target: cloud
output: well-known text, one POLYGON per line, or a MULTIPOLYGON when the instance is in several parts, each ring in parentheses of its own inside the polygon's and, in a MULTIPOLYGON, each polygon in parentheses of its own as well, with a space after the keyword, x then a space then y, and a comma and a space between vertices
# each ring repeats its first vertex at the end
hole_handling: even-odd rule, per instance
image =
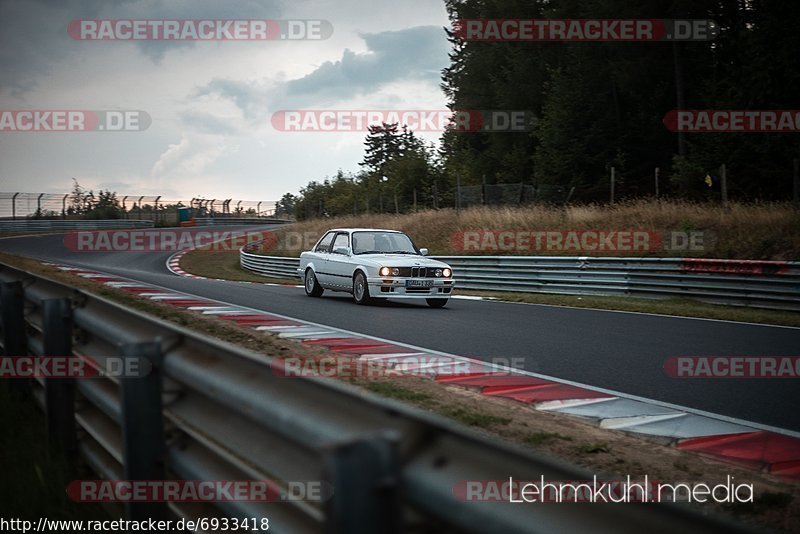
POLYGON ((73 40, 67 33, 67 26, 71 20, 91 19, 235 19, 280 18, 283 11, 283 2, 275 0, 244 0, 233 3, 210 0, 177 1, 164 0, 0 0, 0 72, 4 73, 0 81, 0 89, 5 89, 11 96, 22 97, 45 80, 54 66, 77 57, 91 58, 93 54, 101 55, 109 49, 131 48, 137 50, 156 64, 160 63, 168 52, 208 44, 185 41, 98 42, 73 40))
POLYGON ((367 53, 357 54, 346 48, 341 59, 335 62, 327 62, 305 77, 287 82, 286 87, 287 93, 293 95, 316 95, 337 96, 341 98, 350 97, 358 93, 368 93, 387 83, 399 80, 431 80, 438 84, 442 66, 447 64, 449 45, 443 37, 444 33, 441 27, 433 26, 421 26, 397 31, 358 34, 364 39, 368 49, 367 53))
POLYGON ((237 150, 237 146, 228 144, 223 140, 213 136, 205 136, 195 135, 190 138, 185 136, 176 144, 170 144, 151 169, 151 178, 177 178, 182 179, 188 176, 196 176, 201 175, 214 163, 220 158, 237 150))
POLYGON ((216 79, 198 89, 193 96, 201 96, 214 94, 231 100, 249 117, 263 117, 265 109, 273 110, 327 105, 362 95, 374 93, 389 84, 400 81, 422 81, 437 87, 440 81, 440 70, 447 64, 449 47, 442 28, 438 26, 419 26, 401 30, 358 34, 367 46, 367 51, 360 54, 346 48, 340 59, 323 63, 310 73, 298 79, 268 85, 262 81, 257 82, 216 79))

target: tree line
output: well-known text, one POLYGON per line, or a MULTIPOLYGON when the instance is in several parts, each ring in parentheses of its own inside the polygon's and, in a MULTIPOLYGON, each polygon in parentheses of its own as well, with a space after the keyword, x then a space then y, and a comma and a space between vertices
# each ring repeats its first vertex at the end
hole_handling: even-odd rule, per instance
MULTIPOLYGON (((800 34, 795 26, 800 17, 800 3, 771 0, 672 0, 658 3, 633 0, 444 0, 452 25, 444 29, 451 44, 450 63, 442 72, 442 87, 451 110, 525 110, 537 116, 532 130, 523 133, 446 130, 437 149, 425 146, 401 124, 373 126, 366 137, 364 158, 357 173, 337 172, 332 178, 311 182, 296 195, 286 194, 277 207, 299 218, 369 212, 394 212, 453 204, 455 185, 527 184, 543 192, 571 190, 570 202, 608 201, 610 171, 614 166, 618 199, 655 195, 654 169, 659 169, 661 195, 702 201, 718 198, 719 168, 725 163, 730 198, 738 200, 784 200, 792 197, 793 161, 800 157, 799 133, 673 133, 662 122, 667 113, 676 109, 763 110, 800 110, 800 61, 800 34), (609 42, 466 42, 453 29, 461 19, 545 19, 712 19, 719 27, 719 35, 711 41, 609 42)), ((540 200, 563 201, 562 196, 544 194, 540 200)))

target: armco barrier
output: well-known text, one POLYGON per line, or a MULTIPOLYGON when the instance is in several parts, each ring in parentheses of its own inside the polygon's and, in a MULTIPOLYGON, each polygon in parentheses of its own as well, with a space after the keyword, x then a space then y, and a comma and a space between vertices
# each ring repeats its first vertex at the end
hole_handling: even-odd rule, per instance
POLYGON ((195 226, 231 225, 264 225, 273 224, 277 225, 290 223, 292 221, 280 219, 261 217, 263 218, 231 217, 221 217, 195 218, 195 226))
POLYGON ((51 232, 78 230, 125 229, 137 228, 151 228, 155 225, 152 220, 111 219, 107 220, 0 220, 0 232, 51 232))
MULTIPOLYGON (((743 305, 752 307, 800 311, 800 262, 785 262, 667 258, 624 258, 549 256, 438 256, 434 258, 452 265, 458 288, 480 290, 585 295, 622 295, 653 298, 686 297, 713 303, 743 305)), ((240 263, 243 268, 268 276, 279 277, 295 277, 300 259, 260 255, 249 252, 258 245, 252 244, 240 250, 240 263)))
MULTIPOLYGON (((527 504, 462 500, 454 489, 467 480, 485 481, 520 480, 592 480, 589 474, 522 449, 496 443, 431 414, 372 396, 335 381, 311 378, 287 380, 270 371, 271 358, 191 331, 47 278, 0 264, 0 313, 4 355, 81 354, 101 361, 110 356, 147 358, 155 367, 145 378, 43 379, 31 383, 35 397, 47 410, 49 440, 67 450, 75 450, 101 478, 111 480, 274 480, 283 486, 290 481, 323 481, 329 483, 333 496, 322 504, 291 500, 274 503, 227 501, 199 510, 196 504, 127 502, 126 514, 129 519, 176 517, 269 517, 270 532, 396 533, 415 531, 532 533, 537 532, 735 532, 737 526, 669 504, 527 504)), ((115 279, 97 274, 98 281, 115 279)))

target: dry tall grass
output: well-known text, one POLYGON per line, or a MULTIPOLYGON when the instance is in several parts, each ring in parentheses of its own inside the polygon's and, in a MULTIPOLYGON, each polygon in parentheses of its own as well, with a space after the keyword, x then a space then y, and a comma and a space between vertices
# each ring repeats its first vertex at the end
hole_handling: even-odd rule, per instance
MULTIPOLYGON (((683 256, 739 259, 800 260, 800 213, 787 203, 760 203, 720 205, 670 201, 640 200, 613 205, 591 205, 558 207, 537 205, 525 207, 479 207, 462 210, 459 215, 451 209, 425 211, 406 215, 378 214, 340 217, 299 222, 277 232, 281 238, 288 232, 310 233, 318 236, 333 227, 372 227, 397 229, 407 232, 419 246, 429 248, 432 255, 462 254, 451 245, 451 237, 458 231, 485 230, 567 231, 572 230, 639 230, 661 232, 705 232, 706 248, 699 251, 663 250, 651 252, 650 256, 683 256)), ((301 251, 294 247, 286 247, 286 240, 280 238, 277 246, 264 254, 297 256, 301 251)), ((543 255, 576 255, 575 251, 548 250, 537 253, 543 255)), ((508 251, 503 254, 532 254, 530 251, 508 251)), ((487 250, 485 254, 499 254, 487 250)))

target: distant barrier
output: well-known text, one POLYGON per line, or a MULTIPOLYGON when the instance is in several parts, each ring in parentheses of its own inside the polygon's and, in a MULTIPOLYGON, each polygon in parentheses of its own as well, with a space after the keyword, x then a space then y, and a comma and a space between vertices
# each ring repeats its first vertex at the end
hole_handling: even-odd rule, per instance
POLYGON ((50 220, 26 219, 24 220, 0 220, 0 232, 36 232, 84 230, 119 229, 128 229, 153 228, 154 222, 150 220, 109 219, 107 220, 50 220))
MULTIPOLYGON (((434 258, 452 265, 458 288, 477 290, 582 295, 613 295, 651 298, 688 297, 712 303, 740 305, 761 308, 800 311, 800 262, 785 262, 680 258, 616 258, 560 256, 438 256, 434 258)), ((296 277, 300 259, 253 254, 256 243, 240 249, 240 263, 243 268, 271 277, 296 277)))
POLYGON ((263 217, 259 218, 254 217, 250 218, 246 217, 224 217, 219 217, 197 218, 194 219, 196 226, 219 225, 248 225, 287 224, 294 221, 292 221, 281 219, 263 217))

